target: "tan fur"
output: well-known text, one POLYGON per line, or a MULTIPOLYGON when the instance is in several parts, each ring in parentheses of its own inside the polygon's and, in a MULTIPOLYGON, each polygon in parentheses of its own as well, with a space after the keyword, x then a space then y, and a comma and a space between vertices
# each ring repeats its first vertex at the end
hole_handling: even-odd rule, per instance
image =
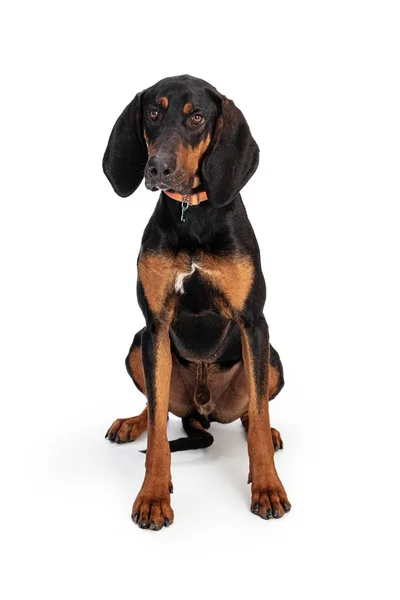
POLYGON ((117 435, 120 443, 132 442, 142 435, 147 428, 147 406, 141 414, 135 417, 120 419, 118 419, 112 424, 107 433, 108 439, 116 440, 117 435))
POLYGON ((132 375, 136 383, 139 387, 141 391, 145 394, 145 381, 143 369, 142 360, 141 347, 134 347, 130 353, 128 359, 132 375))
MULTIPOLYGON (((276 450, 281 449, 283 449, 283 443, 280 432, 276 429, 271 427, 271 436, 274 447, 276 450)), ((241 421, 243 426, 247 433, 249 426, 249 421, 248 412, 246 411, 241 417, 241 421)))
MULTIPOLYGON (((266 432, 270 430, 269 412, 268 405, 268 392, 264 398, 258 398, 255 380, 255 376, 253 355, 248 337, 246 332, 243 328, 242 333, 242 353, 246 374, 247 388, 249 392, 248 423, 248 447, 249 453, 251 478, 258 483, 263 479, 268 480, 267 476, 274 469, 273 456, 274 452, 273 448, 272 439, 266 436, 266 432)), ((269 368, 266 371, 266 389, 268 389, 268 374, 269 368)))
POLYGON ((159 99, 159 103, 160 105, 163 109, 167 109, 169 104, 169 101, 167 97, 162 97, 159 99))
POLYGON ((266 514, 268 509, 278 516, 282 516, 284 512, 282 503, 290 506, 285 490, 277 474, 274 461, 274 448, 272 435, 268 435, 271 430, 270 423, 268 401, 269 397, 268 392, 269 383, 268 378, 268 367, 265 377, 265 388, 267 392, 264 397, 258 398, 256 391, 253 355, 246 331, 242 328, 242 349, 246 372, 246 378, 249 391, 248 426, 248 447, 250 467, 249 480, 252 484, 252 499, 251 506, 253 511, 257 510, 258 514, 266 514))
POLYGON ((206 138, 200 141, 198 145, 194 147, 187 145, 187 146, 180 142, 177 149, 177 168, 186 172, 187 180, 188 183, 195 175, 199 168, 201 159, 210 144, 211 138, 209 133, 206 138))
MULTIPOLYGON (((166 298, 173 293, 175 280, 178 273, 190 273, 192 261, 196 264, 201 275, 210 281, 211 285, 223 294, 233 309, 237 311, 242 310, 252 286, 254 275, 254 268, 250 257, 233 255, 229 257, 215 257, 204 253, 200 253, 191 259, 187 253, 178 253, 180 254, 147 252, 142 254, 139 259, 138 272, 150 308, 155 315, 160 314, 165 305, 166 298)), ((220 311, 224 310, 226 315, 230 317, 229 310, 220 303, 220 311)))
POLYGON ((255 381, 254 365, 253 356, 250 347, 249 341, 246 333, 242 332, 241 343, 242 341, 242 353, 246 377, 247 387, 249 395, 250 400, 252 405, 249 410, 250 413, 254 408, 253 404, 257 402, 257 397, 255 381))
POLYGON ((191 103, 189 102, 184 105, 183 112, 187 115, 188 115, 193 111, 194 107, 195 106, 191 103))
POLYGON ((149 142, 148 143, 147 149, 148 153, 148 160, 150 160, 154 155, 157 149, 158 142, 157 138, 155 141, 149 142))
POLYGON ((146 456, 146 473, 142 487, 134 503, 132 511, 132 517, 138 515, 139 525, 143 520, 153 522, 155 527, 161 527, 167 518, 171 523, 173 519, 173 512, 170 504, 171 474, 170 468, 171 458, 167 434, 167 421, 172 360, 171 356, 169 334, 169 321, 172 315, 168 313, 168 317, 164 322, 160 323, 156 338, 155 384, 156 394, 154 409, 154 419, 148 414, 148 446, 146 456))
POLYGON ((162 331, 157 337, 156 357, 155 368, 156 397, 157 401, 155 422, 163 426, 166 421, 166 416, 168 412, 169 396, 170 382, 171 378, 172 360, 170 347, 169 328, 163 327, 162 331))
POLYGON ((278 391, 279 387, 280 378, 280 374, 279 370, 275 367, 272 367, 270 364, 269 371, 269 398, 276 395, 278 391))
POLYGON ((197 175, 195 175, 193 182, 193 186, 192 187, 194 191, 201 183, 201 180, 199 176, 197 175))
POLYGON ((138 267, 138 272, 139 278, 143 286, 144 292, 150 308, 154 315, 159 315, 165 307, 165 301, 168 296, 173 293, 176 276, 178 272, 190 271, 190 262, 187 253, 181 253, 177 255, 170 253, 163 253, 147 252, 140 255, 138 267))
POLYGON ((216 257, 209 255, 203 255, 198 262, 201 269, 201 272, 205 274, 215 288, 222 292, 234 309, 238 311, 242 310, 251 288, 254 276, 254 268, 251 259, 247 256, 216 257))

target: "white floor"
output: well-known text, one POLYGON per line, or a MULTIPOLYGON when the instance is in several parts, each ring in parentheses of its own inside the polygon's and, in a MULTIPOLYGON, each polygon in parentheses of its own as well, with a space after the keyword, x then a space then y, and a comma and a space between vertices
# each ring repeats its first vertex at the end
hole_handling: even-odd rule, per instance
MULTIPOLYGON (((169 598, 260 594, 287 599, 300 596, 311 598, 364 597, 368 593, 387 590, 386 598, 394 598, 390 576, 391 555, 388 551, 389 506, 376 504, 371 488, 364 488, 366 478, 351 455, 356 448, 354 436, 345 429, 332 436, 332 425, 324 422, 317 405, 319 392, 306 394, 289 383, 279 397, 271 403, 272 423, 281 431, 285 446, 276 456, 277 467, 293 505, 292 512, 279 520, 264 521, 249 512, 250 487, 246 484, 248 465, 245 436, 239 421, 229 426, 212 425, 215 442, 209 449, 174 454, 172 458, 174 525, 159 532, 138 529, 130 519, 132 502, 142 482, 145 456, 138 451, 146 446, 146 436, 129 445, 115 445, 103 439, 106 429, 115 417, 133 415, 142 407, 142 397, 125 375, 121 388, 130 392, 130 401, 106 399, 99 387, 99 401, 81 395, 67 405, 54 397, 53 407, 46 405, 46 413, 33 420, 29 437, 18 438, 20 423, 13 423, 18 445, 9 448, 14 484, 6 493, 10 505, 5 514, 5 530, 8 538, 7 553, 13 557, 11 575, 13 598, 21 598, 33 590, 43 598, 108 598, 115 595, 153 597, 159 594, 169 598), (385 532, 379 531, 386 520, 385 532), (17 519, 8 521, 10 513, 17 519)), ((168 425, 170 440, 182 435, 181 422, 173 417, 168 425)))
MULTIPOLYGON (((1 595, 8 600, 212 599, 303 600, 397 600, 399 596, 399 305, 399 169, 400 165, 399 2, 317 1, 263 3, 236 3, 122 2, 80 2, 8 2, 0 42, 4 45, 1 81, 0 275, 1 461, 0 495, 1 595), (187 72, 207 80, 241 108, 261 149, 260 168, 243 190, 243 199, 258 240, 268 289, 266 312, 273 344, 281 355, 287 383, 281 395, 271 403, 272 424, 281 431, 286 448, 276 456, 277 468, 294 508, 280 520, 265 521, 251 514, 246 441, 240 424, 211 427, 216 441, 208 450, 175 454, 172 461, 174 525, 158 532, 140 529, 131 522, 131 506, 143 480, 145 438, 129 445, 115 446, 103 438, 114 418, 137 414, 145 403, 125 372, 124 359, 135 332, 145 325, 136 301, 136 262, 140 240, 157 198, 142 186, 130 198, 117 198, 102 173, 101 160, 114 121, 135 94, 162 78, 187 72)), ((170 420, 170 439, 182 435, 179 421, 170 420)))

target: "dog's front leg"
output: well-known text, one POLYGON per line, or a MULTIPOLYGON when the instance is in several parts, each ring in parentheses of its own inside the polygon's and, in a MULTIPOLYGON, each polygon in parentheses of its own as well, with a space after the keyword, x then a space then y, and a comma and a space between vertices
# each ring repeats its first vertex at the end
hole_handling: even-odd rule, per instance
POLYGON ((146 456, 146 472, 142 487, 134 503, 132 511, 132 519, 142 527, 157 530, 172 523, 174 514, 170 505, 170 493, 172 489, 170 466, 171 458, 167 435, 167 425, 170 383, 172 364, 169 333, 169 322, 164 321, 148 324, 142 335, 142 357, 145 376, 148 405, 148 444, 146 456))
POLYGON ((248 448, 250 464, 250 476, 252 484, 252 490, 251 511, 265 519, 272 517, 278 518, 290 510, 290 505, 284 488, 278 476, 274 462, 274 449, 270 430, 268 386, 269 356, 269 339, 268 326, 263 316, 258 321, 250 324, 246 323, 241 325, 242 350, 249 395, 249 403, 248 448))

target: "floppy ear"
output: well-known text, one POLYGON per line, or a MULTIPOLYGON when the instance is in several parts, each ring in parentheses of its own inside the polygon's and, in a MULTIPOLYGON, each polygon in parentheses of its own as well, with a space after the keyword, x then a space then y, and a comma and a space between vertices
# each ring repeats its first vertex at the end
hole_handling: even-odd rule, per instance
POLYGON ((115 192, 122 197, 126 197, 132 194, 140 184, 143 178, 148 155, 143 133, 143 119, 141 107, 141 99, 142 93, 136 95, 132 101, 124 110, 113 127, 103 159, 103 169, 115 192))
POLYGON ((259 161, 259 149, 250 132, 249 127, 241 111, 236 107, 234 103, 223 96, 219 96, 222 107, 221 113, 217 120, 213 138, 210 146, 204 158, 202 166, 202 180, 211 204, 220 207, 224 206, 233 200, 255 172, 259 161))

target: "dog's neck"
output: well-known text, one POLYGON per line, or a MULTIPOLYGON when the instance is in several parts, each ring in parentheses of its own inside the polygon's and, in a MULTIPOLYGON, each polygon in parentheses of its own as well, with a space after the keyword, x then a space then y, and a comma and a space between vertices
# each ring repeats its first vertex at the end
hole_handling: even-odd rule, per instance
POLYGON ((170 190, 172 191, 165 191, 165 195, 181 204, 181 222, 186 222, 186 212, 190 206, 196 206, 203 202, 209 200, 206 191, 200 191, 196 193, 188 194, 183 194, 170 190))
POLYGON ((206 247, 208 251, 219 252, 230 248, 234 242, 232 238, 232 222, 243 223, 247 220, 245 210, 239 194, 230 204, 217 209, 210 201, 202 202, 198 205, 189 206, 185 214, 185 221, 182 223, 182 204, 172 199, 162 192, 157 206, 153 216, 164 236, 164 244, 172 248, 178 247, 190 251, 206 247))
POLYGON ((208 197, 206 191, 201 191, 196 193, 188 194, 182 194, 177 192, 171 191, 165 191, 164 193, 170 198, 180 202, 189 204, 190 206, 197 205, 201 202, 208 200, 208 197))

